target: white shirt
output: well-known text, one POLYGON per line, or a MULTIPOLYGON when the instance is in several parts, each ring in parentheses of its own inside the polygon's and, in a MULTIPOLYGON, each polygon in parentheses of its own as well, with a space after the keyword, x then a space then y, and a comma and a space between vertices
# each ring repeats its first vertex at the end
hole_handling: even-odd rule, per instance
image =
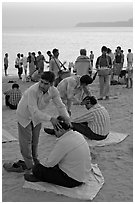
POLYGON ((41 82, 39 82, 33 85, 25 91, 18 105, 16 113, 17 113, 17 119, 20 124, 24 127, 25 127, 32 121, 34 125, 35 126, 40 123, 44 121, 50 121, 51 117, 51 116, 44 112, 51 99, 55 105, 60 115, 67 117, 69 117, 65 105, 63 104, 58 91, 56 87, 52 86, 49 89, 44 95, 39 89, 39 83, 41 82))
POLYGON ((86 141, 82 135, 75 131, 71 130, 67 132, 58 139, 57 138, 57 142, 54 148, 48 157, 49 158, 45 158, 42 162, 44 166, 49 167, 53 167, 58 164, 60 169, 64 172, 70 177, 78 181, 83 182, 87 181, 89 173, 91 169, 91 161, 90 150, 88 145, 86 141))

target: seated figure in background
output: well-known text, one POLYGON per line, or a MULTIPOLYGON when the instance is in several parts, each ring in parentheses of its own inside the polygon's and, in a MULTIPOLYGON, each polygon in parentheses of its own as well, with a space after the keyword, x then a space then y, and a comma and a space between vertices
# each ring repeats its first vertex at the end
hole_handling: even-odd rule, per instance
MULTIPOLYGON (((86 106, 88 112, 84 114, 79 116, 78 118, 74 118, 74 120, 72 120, 76 122, 72 122, 72 129, 82 134, 86 137, 91 140, 102 140, 106 139, 109 133, 110 129, 110 118, 108 112, 104 107, 99 104, 94 96, 86 96, 83 100, 81 104, 86 106)), ((45 132, 52 135, 55 135, 55 133, 54 129, 44 128, 45 132)))
POLYGON ((10 109, 17 109, 17 106, 22 96, 21 90, 19 89, 19 85, 15 83, 12 85, 12 89, 9 90, 4 92, 5 98, 5 103, 7 107, 8 105, 10 109))
POLYGON ((57 185, 66 187, 71 188, 78 186, 79 186, 87 181, 89 177, 90 172, 92 168, 91 165, 91 161, 90 150, 88 145, 82 134, 72 130, 70 126, 65 120, 62 116, 58 116, 58 120, 61 127, 54 127, 55 134, 58 139, 56 144, 51 152, 48 157, 43 159, 42 164, 40 163, 35 165, 32 170, 33 174, 25 174, 24 176, 25 180, 33 182, 36 181, 41 181, 55 184, 57 185))

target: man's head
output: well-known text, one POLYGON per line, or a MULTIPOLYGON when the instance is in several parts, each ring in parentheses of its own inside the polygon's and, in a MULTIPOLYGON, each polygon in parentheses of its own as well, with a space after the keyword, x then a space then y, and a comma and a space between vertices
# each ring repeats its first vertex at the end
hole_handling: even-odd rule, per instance
POLYGON ((87 54, 86 49, 80 49, 80 55, 82 55, 86 56, 86 52, 87 54))
POLYGON ((106 53, 107 53, 107 47, 106 46, 102 46, 101 51, 103 54, 106 53))
POLYGON ((41 55, 41 51, 38 51, 38 55, 41 55))
POLYGON ((59 50, 55 48, 54 48, 52 52, 54 56, 54 57, 58 57, 59 55, 59 50))
POLYGON ((128 49, 129 54, 131 51, 131 49, 128 49))
POLYGON ((71 127, 69 123, 67 122, 63 116, 58 116, 57 119, 59 123, 59 124, 61 127, 62 128, 58 127, 54 127, 54 129, 56 137, 60 137, 66 132, 71 129, 71 127))
POLYGON ((41 75, 41 78, 39 84, 39 89, 45 93, 46 92, 47 92, 50 87, 51 86, 52 86, 55 79, 55 77, 54 73, 50 71, 45 71, 47 72, 43 72, 41 75))
POLYGON ((88 84, 92 84, 93 80, 89 75, 83 75, 80 79, 80 85, 81 85, 84 86, 82 85, 87 86, 88 84))
POLYGON ((15 83, 12 85, 12 89, 16 89, 14 88, 19 89, 19 85, 15 83))
POLYGON ((93 96, 87 96, 82 100, 81 105, 85 105, 88 110, 93 106, 96 104, 97 104, 97 99, 93 96))

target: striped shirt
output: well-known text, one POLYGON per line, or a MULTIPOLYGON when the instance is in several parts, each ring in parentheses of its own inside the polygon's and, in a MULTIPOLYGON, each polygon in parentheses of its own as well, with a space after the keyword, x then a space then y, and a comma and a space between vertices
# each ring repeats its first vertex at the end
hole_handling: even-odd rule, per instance
POLYGON ((74 119, 75 122, 78 123, 84 122, 88 122, 88 125, 91 130, 95 133, 102 136, 102 135, 104 136, 108 134, 110 130, 110 119, 109 115, 107 111, 104 107, 99 104, 97 104, 95 105, 89 109, 87 113, 83 115, 82 115, 79 117, 74 119))
POLYGON ((10 90, 9 90, 3 93, 6 95, 9 95, 9 102, 10 104, 15 106, 16 104, 17 106, 22 96, 21 90, 19 89, 12 89, 10 90))

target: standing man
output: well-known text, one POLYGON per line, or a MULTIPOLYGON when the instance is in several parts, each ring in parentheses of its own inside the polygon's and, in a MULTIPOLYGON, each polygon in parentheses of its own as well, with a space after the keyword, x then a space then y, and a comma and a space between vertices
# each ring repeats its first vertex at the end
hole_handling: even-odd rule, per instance
POLYGON ((56 78, 59 76, 58 73, 61 69, 61 66, 58 58, 59 54, 59 50, 55 48, 55 50, 54 48, 52 52, 53 54, 53 55, 50 61, 49 66, 49 71, 52 71, 55 75, 56 78))
POLYGON ((25 75, 25 79, 27 76, 27 57, 22 54, 21 55, 21 59, 24 71, 25 75))
POLYGON ((23 72, 22 63, 22 61, 20 57, 20 52, 19 54, 18 52, 17 57, 15 61, 15 68, 19 69, 18 70, 18 75, 19 79, 22 79, 22 76, 21 76, 23 72))
POLYGON ((100 95, 99 99, 97 100, 103 100, 104 96, 106 98, 104 99, 109 99, 109 94, 110 80, 110 76, 112 64, 110 56, 107 55, 107 47, 105 46, 104 45, 101 49, 102 55, 98 57, 96 62, 96 66, 98 73, 99 79, 100 95))
POLYGON ((7 76, 8 63, 8 53, 6 53, 4 59, 4 66, 5 76, 7 76))
POLYGON ((133 52, 132 54, 131 49, 128 49, 127 60, 127 67, 131 67, 130 66, 132 67, 133 63, 133 52))
POLYGON ((93 67, 94 56, 93 51, 90 51, 90 58, 91 66, 93 67))
POLYGON ((37 67, 39 73, 41 74, 44 70, 44 66, 45 58, 42 54, 41 51, 38 51, 38 56, 36 57, 37 67))
MULTIPOLYGON (((34 165, 35 164, 39 163, 38 156, 38 143, 41 126, 42 122, 49 121, 51 122, 53 126, 57 127, 60 126, 58 121, 56 118, 49 115, 45 112, 47 106, 51 100, 52 100, 56 107, 58 111, 58 114, 64 117, 66 121, 70 124, 70 119, 68 113, 64 104, 63 104, 58 91, 56 87, 52 86, 55 79, 55 74, 49 71, 48 71, 42 73, 40 81, 37 83, 28 88, 24 93, 18 105, 17 112, 18 129, 19 139, 20 150, 25 162, 27 169, 27 170, 32 171, 31 170, 34 165)), ((13 167, 12 166, 12 171, 14 171, 13 167)))

